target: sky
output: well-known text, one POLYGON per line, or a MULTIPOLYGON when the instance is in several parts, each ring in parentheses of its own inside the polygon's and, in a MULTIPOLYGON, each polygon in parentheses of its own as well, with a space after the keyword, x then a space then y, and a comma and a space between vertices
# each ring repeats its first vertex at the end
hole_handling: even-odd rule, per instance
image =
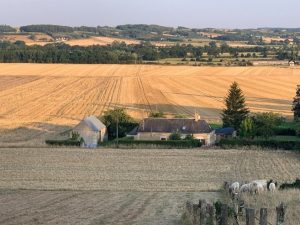
POLYGON ((73 26, 105 26, 103 25, 113 26, 125 24, 155 24, 175 27, 182 26, 193 28, 205 28, 209 27, 220 28, 247 28, 270 27, 287 27, 300 28, 300 0, 210 0, 206 1, 202 0, 104 0, 0 0, 0 24, 5 24, 16 26, 35 24, 53 24, 73 26))

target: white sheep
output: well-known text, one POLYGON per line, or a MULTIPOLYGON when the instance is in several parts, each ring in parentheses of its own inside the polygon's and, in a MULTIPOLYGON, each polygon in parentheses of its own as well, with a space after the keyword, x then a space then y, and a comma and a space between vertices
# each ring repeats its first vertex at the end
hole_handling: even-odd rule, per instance
POLYGON ((240 185, 239 182, 235 182, 231 184, 229 188, 230 192, 233 193, 238 193, 240 185))
POLYGON ((251 182, 254 183, 260 186, 263 186, 264 190, 267 190, 267 186, 268 182, 267 180, 256 180, 251 182))
POLYGON ((270 192, 275 192, 276 190, 276 184, 274 183, 270 183, 269 188, 270 192))
POLYGON ((265 189, 264 185, 261 183, 252 182, 251 185, 251 193, 254 193, 258 194, 262 193, 265 189))
POLYGON ((241 186, 240 191, 241 193, 250 192, 251 188, 251 183, 247 183, 249 184, 245 184, 241 186))

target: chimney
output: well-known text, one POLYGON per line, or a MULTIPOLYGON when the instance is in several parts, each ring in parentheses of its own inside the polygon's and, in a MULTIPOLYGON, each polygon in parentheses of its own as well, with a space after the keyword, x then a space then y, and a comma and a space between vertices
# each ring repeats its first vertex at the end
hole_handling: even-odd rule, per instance
POLYGON ((145 128, 145 119, 143 119, 142 122, 142 129, 144 132, 145 128))
POLYGON ((195 112, 195 114, 194 118, 197 123, 201 118, 199 114, 200 113, 195 112))

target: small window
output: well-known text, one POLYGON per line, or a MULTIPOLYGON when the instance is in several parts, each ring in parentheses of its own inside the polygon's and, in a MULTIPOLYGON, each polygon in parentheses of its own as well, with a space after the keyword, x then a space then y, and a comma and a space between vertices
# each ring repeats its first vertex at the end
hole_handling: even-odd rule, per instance
POLYGON ((166 141, 168 139, 165 137, 161 137, 160 140, 162 141, 166 141))

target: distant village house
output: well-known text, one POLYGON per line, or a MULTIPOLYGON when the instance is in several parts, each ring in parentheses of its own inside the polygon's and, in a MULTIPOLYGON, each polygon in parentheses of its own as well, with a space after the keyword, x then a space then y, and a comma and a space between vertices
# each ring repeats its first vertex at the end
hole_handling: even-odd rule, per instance
POLYGON ((295 65, 295 61, 294 60, 290 60, 289 62, 289 66, 292 67, 296 66, 295 65))

